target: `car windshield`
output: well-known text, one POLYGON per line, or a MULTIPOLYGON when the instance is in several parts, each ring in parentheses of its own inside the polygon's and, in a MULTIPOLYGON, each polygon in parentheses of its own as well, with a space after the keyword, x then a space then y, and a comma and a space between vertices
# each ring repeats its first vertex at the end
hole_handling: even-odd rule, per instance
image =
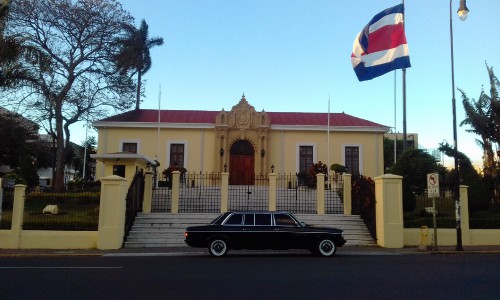
POLYGON ((290 215, 293 219, 295 219, 298 224, 300 224, 300 226, 304 227, 309 226, 306 223, 300 220, 294 215, 291 212, 290 215))
POLYGON ((211 224, 215 224, 219 222, 220 223, 221 218, 225 217, 227 214, 228 213, 223 213, 225 214, 222 214, 218 216, 213 220, 210 222, 208 223, 211 224))

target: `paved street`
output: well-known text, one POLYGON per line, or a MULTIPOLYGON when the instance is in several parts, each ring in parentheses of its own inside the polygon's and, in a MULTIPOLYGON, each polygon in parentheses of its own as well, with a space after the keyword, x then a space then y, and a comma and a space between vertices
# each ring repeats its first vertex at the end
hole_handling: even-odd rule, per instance
POLYGON ((220 259, 209 257, 205 249, 182 248, 171 250, 146 251, 97 253, 87 252, 87 255, 63 251, 34 255, 26 254, 14 256, 0 253, 0 282, 2 299, 235 299, 423 299, 451 298, 456 299, 493 299, 499 296, 500 266, 499 254, 489 251, 478 253, 438 254, 420 253, 411 249, 390 250, 378 248, 354 248, 340 248, 336 256, 332 258, 314 257, 303 251, 278 252, 270 251, 231 251, 227 257, 220 259))

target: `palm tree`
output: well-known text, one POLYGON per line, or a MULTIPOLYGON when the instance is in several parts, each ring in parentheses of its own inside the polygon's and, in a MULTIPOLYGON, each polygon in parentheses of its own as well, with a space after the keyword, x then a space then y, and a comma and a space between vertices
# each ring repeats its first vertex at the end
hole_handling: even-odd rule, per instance
POLYGON ((0 87, 11 87, 24 81, 28 81, 35 82, 37 76, 33 74, 19 62, 23 57, 27 57, 31 61, 40 65, 42 69, 46 69, 50 68, 50 59, 40 51, 31 45, 23 44, 18 36, 11 36, 5 35, 5 30, 9 15, 9 7, 11 4, 11 0, 0 0, 0 87))
POLYGON ((140 103, 142 77, 151 67, 152 63, 149 49, 155 46, 159 46, 164 43, 163 38, 157 37, 149 39, 148 36, 148 26, 145 20, 143 19, 139 28, 136 28, 130 25, 125 25, 125 29, 126 33, 125 37, 117 41, 120 46, 120 51, 115 55, 116 67, 121 74, 125 74, 131 70, 131 76, 137 75, 136 109, 139 109, 140 103))
POLYGON ((14 78, 17 77, 16 63, 20 54, 20 46, 18 42, 14 37, 4 36, 6 22, 7 22, 10 0, 2 0, 0 3, 0 87, 9 85, 13 84, 14 78))

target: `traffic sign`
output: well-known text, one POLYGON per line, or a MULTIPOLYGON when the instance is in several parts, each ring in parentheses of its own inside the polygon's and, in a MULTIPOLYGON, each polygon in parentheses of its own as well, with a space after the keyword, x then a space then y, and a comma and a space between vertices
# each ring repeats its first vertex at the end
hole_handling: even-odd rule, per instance
POLYGON ((440 197, 439 196, 439 174, 437 173, 431 173, 427 174, 427 182, 428 198, 440 197))

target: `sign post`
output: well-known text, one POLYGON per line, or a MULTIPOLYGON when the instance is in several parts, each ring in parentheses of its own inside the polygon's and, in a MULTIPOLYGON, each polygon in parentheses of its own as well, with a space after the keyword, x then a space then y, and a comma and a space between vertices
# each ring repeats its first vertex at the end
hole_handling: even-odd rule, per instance
POLYGON ((440 197, 439 190, 439 174, 437 173, 431 173, 427 174, 427 182, 428 198, 432 198, 433 208, 433 225, 434 229, 433 242, 433 251, 437 251, 437 223, 436 216, 437 212, 436 207, 436 198, 440 197))

